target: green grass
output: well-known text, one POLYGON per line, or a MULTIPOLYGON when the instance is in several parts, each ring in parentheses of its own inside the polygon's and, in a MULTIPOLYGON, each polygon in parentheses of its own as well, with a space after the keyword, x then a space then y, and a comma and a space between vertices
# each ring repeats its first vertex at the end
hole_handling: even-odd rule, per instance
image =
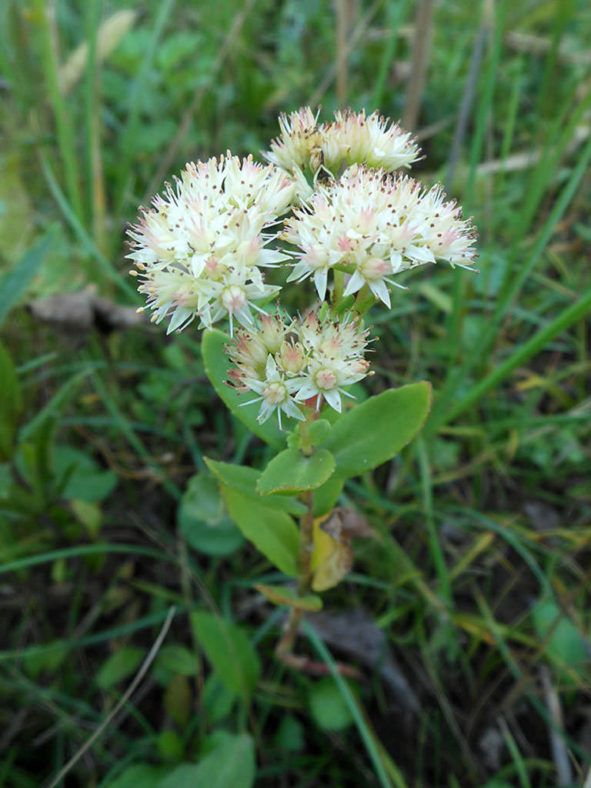
MULTIPOLYGON (((0 237, 0 340, 17 368, 23 404, 18 413, 17 460, 11 465, 0 455, 0 540, 3 637, 0 643, 0 784, 26 788, 49 783, 108 719, 100 735, 62 784, 114 785, 126 769, 143 765, 150 771, 132 780, 156 785, 182 763, 196 763, 232 734, 250 734, 256 755, 259 785, 554 786, 558 778, 549 738, 555 732, 574 785, 584 784, 591 765, 584 729, 590 691, 591 419, 589 341, 591 278, 588 264, 591 142, 588 46, 591 14, 583 0, 435 4, 433 37, 418 129, 426 157, 413 173, 428 182, 454 175, 447 189, 473 217, 480 236, 480 275, 439 267, 407 275, 408 293, 394 293, 392 312, 375 312, 375 391, 425 378, 434 384, 435 404, 422 437, 388 465, 347 484, 340 503, 361 509, 375 530, 375 539, 356 542, 356 568, 341 586, 325 595, 325 612, 366 611, 370 638, 385 637, 375 666, 307 629, 297 648, 326 665, 322 681, 279 666, 273 655, 281 614, 260 603, 254 584, 279 581, 266 561, 245 545, 215 557, 184 541, 177 522, 178 503, 204 456, 263 467, 270 452, 220 409, 207 383, 194 330, 172 339, 156 328, 89 332, 37 322, 24 306, 34 298, 91 287, 123 306, 141 304, 127 271, 124 229, 155 191, 188 161, 226 151, 257 154, 277 132, 276 115, 318 97, 327 117, 336 107, 337 22, 333 3, 300 2, 134 3, 6 0, 0 7, 1 128, 0 237), (209 610, 238 625, 256 647, 261 673, 249 707, 229 691, 190 629, 192 610, 209 610), (109 716, 137 675, 136 655, 151 650, 173 603, 176 607, 169 632, 147 675, 113 720, 109 716), (67 95, 59 88, 63 64, 82 43, 88 52, 67 95), (474 89, 457 161, 449 163, 460 106, 470 84, 474 89), (392 683, 392 664, 414 692, 421 714, 407 711, 392 683), (314 713, 314 695, 322 687, 340 727, 332 729, 314 713), (347 683, 334 671, 336 660, 357 663, 363 679, 347 683), (103 24, 124 9, 135 13, 117 35, 103 24), (559 613, 544 629, 533 613, 541 600, 559 613), (561 719, 544 691, 541 676, 547 668, 560 705, 561 719), (479 32, 484 36, 481 60, 471 55, 479 32), (96 682, 115 663, 113 680, 96 682)), ((402 117, 416 3, 377 2, 354 9, 345 93, 351 106, 402 117)))

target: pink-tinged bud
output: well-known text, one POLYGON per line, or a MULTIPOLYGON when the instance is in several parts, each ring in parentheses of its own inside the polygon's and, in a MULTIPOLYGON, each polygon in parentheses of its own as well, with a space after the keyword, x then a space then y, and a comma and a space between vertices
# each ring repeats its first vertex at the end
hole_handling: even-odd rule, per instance
POLYGON ((306 364, 306 359, 300 344, 293 344, 289 342, 283 342, 279 354, 279 362, 284 371, 295 374, 300 373, 306 364))
POLYGON ((249 265, 256 265, 258 259, 260 254, 261 247, 261 243, 258 237, 256 237, 250 240, 242 242, 238 248, 237 255, 242 262, 243 263, 249 265))
POLYGON ((284 338, 285 332, 284 326, 280 320, 269 315, 264 315, 261 320, 261 327, 259 332, 259 336, 269 353, 275 354, 279 351, 284 338))
POLYGON ((356 359, 348 362, 348 370, 350 374, 357 375, 366 375, 368 370, 370 366, 369 362, 364 359, 356 359))
POLYGON ((223 290, 222 295, 222 303, 230 315, 231 314, 238 312, 240 312, 245 306, 247 302, 247 297, 244 289, 238 285, 230 285, 223 290))
POLYGON ((256 368, 265 367, 268 355, 268 351, 257 336, 240 330, 237 334, 234 346, 231 346, 230 356, 235 363, 246 364, 256 368))
POLYGON ((209 279, 218 280, 221 276, 225 268, 220 264, 220 260, 213 255, 206 260, 204 268, 204 272, 209 279))
MULTIPOLYGON (((231 367, 228 371, 228 384, 240 392, 245 392, 249 390, 248 386, 245 382, 246 377, 250 376, 251 370, 247 370, 241 367, 231 367)), ((255 375, 254 371, 252 371, 252 375, 255 375)))
POLYGON ((373 281, 381 279, 385 276, 389 275, 392 271, 390 263, 387 261, 376 257, 372 257, 362 263, 361 268, 362 276, 368 281, 373 281))

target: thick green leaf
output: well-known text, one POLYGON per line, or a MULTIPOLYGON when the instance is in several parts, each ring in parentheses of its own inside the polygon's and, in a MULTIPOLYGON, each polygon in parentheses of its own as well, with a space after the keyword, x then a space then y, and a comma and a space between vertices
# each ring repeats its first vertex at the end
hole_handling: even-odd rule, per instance
POLYGON ((240 420, 256 435, 270 445, 276 448, 282 448, 285 444, 285 433, 280 431, 276 420, 270 419, 263 424, 258 423, 257 418, 260 409, 258 404, 242 405, 254 397, 247 394, 240 395, 226 383, 230 366, 230 361, 225 351, 225 346, 232 341, 230 337, 217 329, 209 329, 204 332, 202 344, 202 352, 206 372, 216 392, 234 416, 240 420))
POLYGON ((66 478, 66 482, 61 492, 61 497, 66 500, 79 500, 92 503, 102 500, 109 496, 118 483, 118 476, 110 470, 103 470, 92 457, 77 449, 64 445, 53 446, 52 458, 53 470, 58 479, 66 478))
POLYGON ((326 482, 314 491, 313 502, 314 518, 320 517, 330 512, 335 505, 342 490, 344 485, 344 478, 335 472, 326 482))
POLYGON ((214 725, 227 717, 237 699, 237 695, 221 682, 218 676, 214 672, 207 677, 200 698, 201 708, 210 725, 214 725))
MULTIPOLYGON (((165 729, 159 733, 156 739, 156 744, 160 757, 165 760, 178 762, 182 757, 185 749, 183 741, 177 732, 172 729, 165 729)), ((186 725, 187 719, 173 710, 169 709, 167 702, 167 694, 165 694, 165 708, 170 717, 180 726, 186 725)), ((178 675, 177 679, 186 679, 178 675)))
POLYGON ((267 557, 269 561, 287 575, 298 576, 297 557, 299 546, 299 537, 297 528, 291 516, 284 512, 269 507, 266 499, 256 499, 236 488, 221 483, 221 492, 228 512, 245 537, 255 545, 260 552, 267 557))
POLYGON ((274 604, 281 606, 288 606, 300 610, 316 612, 322 609, 322 599, 318 596, 314 594, 309 594, 305 596, 298 596, 297 592, 292 588, 288 586, 270 586, 257 584, 255 588, 274 604))
POLYGON ((158 784, 158 788, 226 788, 250 788, 254 785, 256 764, 253 738, 246 734, 227 736, 223 742, 197 764, 184 764, 176 768, 164 779, 158 784))
POLYGON ((308 438, 312 446, 320 446, 326 439, 331 429, 331 422, 323 418, 322 419, 318 419, 310 423, 307 428, 308 438))
POLYGON ((229 555, 243 544, 243 536, 236 526, 228 516, 221 497, 217 481, 207 471, 196 474, 189 480, 186 491, 181 500, 177 515, 177 522, 182 535, 190 546, 201 553, 214 556, 229 555))
POLYGON ((18 418, 22 408, 22 402, 20 386, 14 365, 10 356, 1 343, 0 346, 0 461, 9 459, 12 455, 14 447, 14 440, 18 418))
POLYGON ((37 272, 49 247, 49 238, 46 236, 24 255, 18 263, 0 281, 0 327, 12 308, 24 294, 31 281, 37 272))
POLYGON ((271 460, 261 475, 257 483, 257 490, 262 495, 268 495, 274 493, 281 493, 294 494, 319 487, 331 477, 335 469, 335 459, 327 449, 317 449, 311 456, 306 456, 297 449, 286 449, 271 460))
POLYGON ((219 482, 235 488, 241 492, 254 498, 269 508, 299 516, 307 511, 306 506, 295 498, 279 495, 274 497, 269 496, 262 500, 257 490, 257 484, 261 475, 260 471, 247 467, 212 460, 206 457, 205 462, 219 482))
POLYGON ((127 768, 113 781, 107 783, 107 788, 147 788, 158 788, 170 768, 166 766, 154 766, 150 764, 136 764, 127 768))
POLYGON ((45 651, 38 652, 34 651, 23 652, 23 666, 25 671, 30 678, 37 680, 41 674, 53 674, 58 670, 68 655, 67 643, 59 639, 47 644, 50 647, 45 651))
POLYGON ((325 678, 313 684, 309 692, 308 701, 312 718, 321 729, 331 731, 341 730, 351 725, 355 721, 338 687, 332 678, 325 678))
POLYGON ((566 616, 556 603, 550 600, 541 600, 533 607, 532 612, 533 623, 539 637, 546 642, 544 653, 558 666, 564 666, 574 668, 578 667, 582 668, 588 666, 588 654, 583 636, 570 618, 566 616))
POLYGON ((191 614, 191 622, 195 636, 203 648, 212 667, 221 681, 227 688, 247 701, 255 688, 260 672, 260 663, 256 652, 243 630, 236 625, 208 612, 196 611, 191 614))
POLYGON ((123 680, 128 678, 136 671, 145 653, 143 649, 128 646, 120 649, 108 657, 96 674, 96 684, 101 688, 106 690, 123 680))
POLYGON ((199 671, 199 662, 195 653, 185 646, 177 643, 167 644, 161 648, 157 656, 152 669, 152 675, 161 685, 166 686, 173 677, 179 675, 192 677, 197 675, 199 671))
POLYGON ((334 455, 337 467, 336 474, 345 478, 353 477, 376 467, 392 458, 417 434, 424 424, 430 409, 431 401, 431 385, 427 382, 419 382, 383 392, 354 407, 339 418, 333 426, 323 446, 334 455))

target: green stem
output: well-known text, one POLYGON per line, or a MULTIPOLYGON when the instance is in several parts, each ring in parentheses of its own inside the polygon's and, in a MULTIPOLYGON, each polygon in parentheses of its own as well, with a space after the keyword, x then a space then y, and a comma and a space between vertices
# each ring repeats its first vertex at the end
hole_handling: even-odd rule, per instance
POLYGON ((332 299, 333 303, 333 308, 338 309, 339 305, 343 298, 344 288, 344 272, 343 272, 334 268, 333 272, 333 276, 334 286, 332 299))
MULTIPOLYGON (((310 589, 312 579, 311 560, 314 547, 313 530, 314 525, 313 504, 313 490, 302 493, 301 499, 307 506, 307 511, 300 517, 300 536, 298 562, 299 572, 297 590, 299 596, 305 596, 310 589)), ((277 646, 276 651, 277 656, 288 664, 299 667, 300 658, 295 657, 292 653, 294 645, 303 616, 303 609, 291 608, 283 634, 277 646)))
POLYGON ((358 293, 352 310, 357 313, 361 317, 363 317, 375 303, 377 300, 366 283, 358 293))
POLYGON ((298 595, 303 596, 309 592, 312 578, 311 563, 311 559, 314 547, 313 529, 314 525, 313 502, 313 491, 311 490, 302 494, 302 499, 307 507, 307 511, 300 517, 300 538, 298 562, 299 575, 298 582, 298 595))

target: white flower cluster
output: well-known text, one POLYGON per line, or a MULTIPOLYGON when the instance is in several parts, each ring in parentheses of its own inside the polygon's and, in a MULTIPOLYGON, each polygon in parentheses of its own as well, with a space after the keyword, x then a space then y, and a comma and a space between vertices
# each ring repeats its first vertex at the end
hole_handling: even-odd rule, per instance
POLYGON ((322 319, 312 310, 301 319, 285 322, 279 317, 263 316, 257 326, 249 329, 239 329, 233 345, 228 349, 233 366, 229 374, 231 381, 239 392, 252 391, 259 396, 245 403, 261 402, 258 420, 264 423, 276 410, 281 427, 281 413, 299 420, 305 419, 302 406, 319 408, 323 399, 335 410, 342 411, 341 395, 350 396, 343 388, 361 380, 368 374, 369 364, 363 357, 368 340, 368 330, 363 330, 358 320, 350 317, 340 320, 322 319))
POLYGON ((419 183, 407 176, 395 176, 363 166, 355 166, 347 169, 339 180, 318 185, 307 206, 294 209, 294 216, 286 220, 282 238, 300 249, 293 254, 298 259, 288 280, 300 281, 313 276, 319 298, 324 299, 327 287, 328 272, 336 267, 350 275, 344 295, 354 294, 366 285, 377 299, 390 306, 390 297, 387 284, 397 285, 390 277, 412 267, 441 260, 463 267, 471 266, 475 256, 473 231, 470 223, 461 219, 461 209, 453 202, 447 202, 439 184, 425 192, 419 183))
POLYGON ((287 256, 276 249, 266 248, 278 233, 266 232, 291 205, 294 199, 294 181, 273 165, 266 166, 253 162, 252 157, 241 160, 228 152, 227 156, 187 165, 174 187, 168 184, 164 196, 156 195, 151 209, 142 210, 140 220, 128 230, 132 250, 128 257, 134 260, 140 279, 139 291, 146 294, 148 306, 154 310, 153 321, 158 322, 170 316, 168 332, 185 327, 197 316, 205 327, 227 316, 232 323, 234 316, 242 324, 252 324, 251 308, 258 309, 254 302, 274 296, 280 287, 265 284, 261 268, 279 265, 287 256))
POLYGON ((363 359, 368 337, 360 321, 375 300, 390 306, 390 286, 398 286, 393 276, 416 266, 447 260, 452 266, 472 267, 475 257, 475 235, 471 222, 462 219, 460 206, 447 200, 439 184, 426 190, 416 181, 395 171, 409 167, 420 155, 415 138, 377 113, 337 111, 332 121, 322 124, 308 106, 279 118, 280 132, 265 155, 267 166, 230 155, 190 164, 148 210, 140 209, 140 219, 128 231, 140 292, 146 295, 153 322, 170 319, 168 331, 180 330, 197 318, 205 328, 227 317, 232 335, 234 320, 243 326, 229 352, 234 365, 229 378, 240 391, 253 391, 261 403, 259 419, 262 423, 274 412, 300 420, 324 402, 340 412, 344 388, 368 375, 369 364, 363 359), (321 302, 331 295, 318 314, 310 310, 304 318, 286 322, 265 313, 261 307, 276 296, 282 287, 265 282, 263 268, 291 268, 287 282, 312 279, 321 302), (341 317, 347 307, 355 316, 341 317), (330 291, 329 274, 335 285, 330 291))
POLYGON ((289 171, 309 169, 314 174, 321 166, 336 176, 341 168, 358 164, 390 171, 409 166, 419 158, 419 147, 411 134, 402 130, 399 125, 375 112, 366 117, 365 111, 355 113, 350 109, 336 112, 334 121, 317 125, 317 117, 308 106, 288 115, 282 114, 279 118, 281 135, 271 142, 271 150, 264 154, 268 161, 289 171))

